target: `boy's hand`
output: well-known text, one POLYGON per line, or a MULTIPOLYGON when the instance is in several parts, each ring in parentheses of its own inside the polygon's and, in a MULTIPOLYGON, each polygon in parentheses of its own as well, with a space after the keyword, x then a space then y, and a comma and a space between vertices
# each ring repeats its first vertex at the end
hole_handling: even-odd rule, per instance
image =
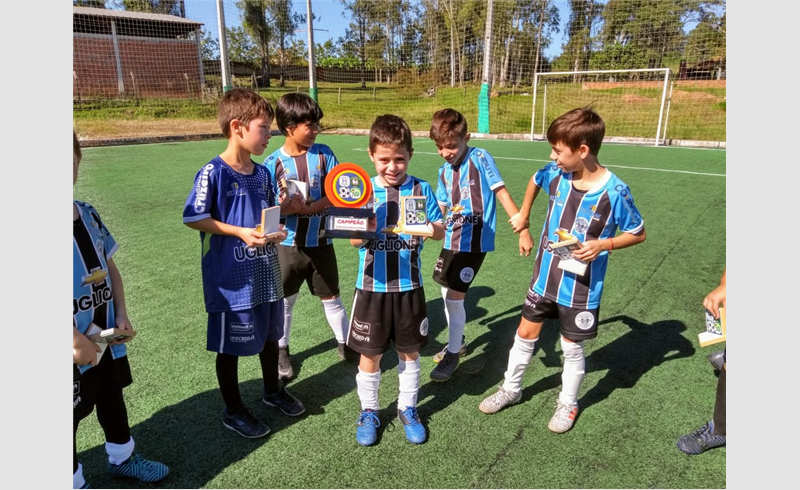
POLYGON ((720 318, 719 306, 721 305, 725 308, 726 300, 726 285, 720 285, 709 293, 704 299, 703 304, 705 308, 713 314, 714 318, 720 318))
POLYGON ((298 193, 287 198, 285 196, 280 200, 281 214, 302 214, 306 206, 304 201, 301 195, 298 193))
POLYGON ((528 230, 524 230, 520 232, 519 243, 519 250, 521 256, 530 256, 534 244, 533 239, 528 230))
POLYGON ((97 355, 101 350, 98 345, 80 332, 74 332, 73 337, 73 363, 80 366, 85 365, 91 365, 93 366, 97 364, 97 355))
MULTIPOLYGON (((116 323, 116 327, 122 330, 133 331, 132 325, 128 317, 124 315, 117 315, 115 319, 116 323)), ((130 341, 134 337, 126 337, 109 343, 109 345, 115 345, 125 343, 130 341)))
POLYGON ((279 231, 273 233, 266 237, 268 242, 279 243, 286 239, 288 235, 288 231, 285 229, 284 225, 280 224, 279 227, 279 231))
POLYGON ((515 233, 520 233, 524 230, 529 228, 529 222, 528 218, 523 217, 520 213, 516 213, 515 215, 511 217, 508 221, 511 225, 515 233))
POLYGON ((265 245, 268 241, 265 235, 254 228, 240 228, 239 238, 249 247, 257 247, 265 245))
POLYGON ((592 261, 598 257, 598 255, 606 249, 603 247, 605 240, 591 240, 583 243, 583 247, 573 252, 573 257, 579 260, 586 262, 592 261))

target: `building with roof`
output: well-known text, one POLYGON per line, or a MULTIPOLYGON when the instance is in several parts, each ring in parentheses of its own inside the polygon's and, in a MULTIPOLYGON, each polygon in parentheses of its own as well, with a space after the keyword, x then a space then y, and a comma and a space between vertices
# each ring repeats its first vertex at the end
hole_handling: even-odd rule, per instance
POLYGON ((176 16, 97 8, 73 6, 73 98, 143 98, 148 97, 201 98, 205 84, 200 42, 202 23, 176 16))

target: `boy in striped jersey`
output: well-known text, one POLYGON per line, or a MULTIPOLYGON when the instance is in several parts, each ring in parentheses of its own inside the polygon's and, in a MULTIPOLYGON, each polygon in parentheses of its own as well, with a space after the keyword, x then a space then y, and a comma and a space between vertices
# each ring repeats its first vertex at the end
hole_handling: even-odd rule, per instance
MULTIPOLYGON (((441 109, 433 115, 429 137, 435 141, 439 155, 446 160, 440 169, 436 194, 442 213, 446 218, 446 234, 442 249, 434 269, 433 280, 441 285, 449 334, 447 345, 433 357, 437 365, 430 374, 431 380, 441 382, 448 380, 459 365, 459 358, 467 353, 464 333, 466 318, 464 300, 470 285, 479 271, 487 253, 495 249, 496 201, 500 202, 509 217, 517 215, 519 210, 508 192, 491 155, 483 149, 468 146, 470 136, 467 130, 467 122, 462 114, 452 109, 441 109)), ((521 230, 520 253, 528 256, 532 247, 532 240, 527 229, 521 230)))
MULTIPOLYGON (((379 423, 378 391, 381 377, 380 360, 393 341, 398 354, 399 394, 397 405, 399 418, 404 426, 407 439, 416 445, 425 442, 427 435, 416 409, 420 375, 419 352, 428 342, 428 322, 422 280, 420 254, 423 247, 423 237, 385 232, 372 240, 351 239, 351 244, 359 249, 359 266, 353 303, 348 345, 361 355, 356 382, 362 410, 357 423, 356 438, 359 445, 368 446, 376 442, 379 423)), ((375 212, 376 230, 395 227, 399 219, 401 196, 426 196, 428 224, 434 240, 441 240, 444 236, 441 213, 430 184, 407 173, 409 161, 413 153, 411 131, 403 119, 392 114, 377 117, 371 128, 369 138, 369 155, 375 166, 378 175, 372 179, 374 194, 372 205, 375 212)))
MULTIPOLYGON (((74 199, 73 204, 73 459, 73 488, 89 488, 83 473, 83 466, 78 460, 75 436, 80 422, 96 409, 98 422, 104 433, 106 451, 108 455, 108 469, 112 476, 133 478, 145 482, 156 482, 168 477, 169 468, 162 463, 145 459, 134 451, 135 443, 131 435, 129 420, 122 390, 133 382, 125 344, 131 337, 109 343, 104 351, 88 337, 91 328, 133 330, 127 311, 122 277, 112 257, 118 251, 118 245, 93 206, 74 199)), ((82 152, 77 135, 73 131, 73 187, 77 181, 82 152)))
POLYGON ((307 184, 307 200, 299 206, 283 211, 287 238, 278 246, 283 285, 284 333, 279 342, 279 375, 282 380, 291 380, 295 375, 289 352, 289 343, 293 317, 293 309, 302 284, 306 283, 311 294, 320 298, 326 319, 338 344, 337 355, 344 360, 348 354, 345 344, 348 322, 347 315, 340 297, 338 268, 335 250, 330 239, 320 238, 324 217, 324 211, 331 203, 324 190, 325 177, 339 162, 328 145, 314 143, 320 131, 319 123, 323 116, 323 111, 309 95, 300 93, 289 93, 282 96, 276 104, 276 121, 278 128, 286 137, 284 145, 269 156, 264 163, 277 180, 281 193, 286 194, 286 180, 297 180, 307 184))
POLYGON ((577 108, 558 117, 548 128, 547 138, 552 148, 551 157, 554 161, 535 173, 528 185, 520 213, 510 220, 515 232, 527 227, 531 207, 540 190, 544 189, 549 195, 549 203, 535 261, 532 281, 523 305, 522 316, 509 357, 504 383, 495 394, 483 400, 478 408, 488 415, 520 400, 522 376, 530 361, 544 321, 550 318, 558 318, 561 326, 561 345, 564 358, 562 389, 557 401, 556 410, 548 425, 549 431, 561 433, 571 430, 578 412, 577 396, 585 373, 585 358, 582 341, 597 337, 598 315, 610 250, 630 247, 643 242, 646 238, 643 218, 634 204, 629 187, 613 173, 600 164, 597 157, 605 134, 605 124, 601 117, 589 108, 577 108), (574 257, 590 264, 582 276, 558 268, 560 258, 549 246, 559 240, 558 233, 564 230, 578 238, 584 246, 572 253, 574 257), (616 236, 618 227, 623 233, 616 236))

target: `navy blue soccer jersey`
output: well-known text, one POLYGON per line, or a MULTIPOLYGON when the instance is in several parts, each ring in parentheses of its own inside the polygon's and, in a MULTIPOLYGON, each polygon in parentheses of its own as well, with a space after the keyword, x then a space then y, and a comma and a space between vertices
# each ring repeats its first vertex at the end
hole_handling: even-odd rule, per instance
POLYGON ((599 308, 608 261, 608 251, 602 251, 595 260, 591 261, 584 275, 580 276, 565 271, 557 267, 560 258, 551 251, 550 245, 558 241, 557 229, 564 229, 583 242, 614 237, 618 229, 624 233, 639 234, 644 228, 644 221, 633 200, 629 187, 609 170, 602 185, 589 191, 579 191, 573 187, 570 173, 563 173, 553 161, 533 175, 534 183, 549 194, 549 205, 539 242, 533 273, 533 291, 564 306, 585 309, 599 308))
MULTIPOLYGON (((116 324, 111 281, 108 271, 108 262, 118 249, 117 243, 103 223, 94 207, 81 201, 73 201, 79 212, 79 218, 73 222, 73 324, 82 334, 86 334, 92 322, 102 329, 115 328, 116 324)), ((113 359, 126 355, 126 348, 124 344, 110 346, 113 359)), ((81 372, 91 369, 90 365, 79 366, 81 372)))
MULTIPOLYGON (((327 145, 319 144, 313 144, 303 156, 289 156, 282 147, 274 152, 265 159, 264 163, 275 178, 281 191, 284 191, 283 184, 284 179, 291 180, 298 180, 308 184, 308 198, 314 202, 325 197, 324 182, 327 174, 339 163, 332 151, 327 145)), ((289 215, 285 217, 285 228, 288 234, 282 245, 291 246, 295 245, 309 247, 313 247, 332 243, 331 239, 320 238, 320 232, 324 224, 324 217, 321 212, 314 215, 289 215)))
MULTIPOLYGON (((270 243, 260 247, 248 247, 240 238, 226 235, 200 232, 201 264, 205 305, 208 313, 248 309, 265 302, 277 301, 283 297, 282 285, 276 244, 270 243)), ((232 169, 220 157, 216 157, 198 171, 193 189, 188 195, 183 212, 183 223, 195 222, 208 218, 239 227, 254 228, 261 221, 261 209, 277 205, 277 185, 265 166, 255 163, 253 173, 249 175, 242 174, 232 169)))
MULTIPOLYGON (((405 234, 380 234, 378 238, 369 241, 359 249, 359 266, 356 285, 357 289, 378 292, 399 292, 412 290, 423 287, 422 281, 420 253, 423 247, 422 237, 405 234)), ((427 215, 430 222, 442 222, 442 215, 431 186, 427 182, 409 175, 401 186, 385 187, 378 183, 378 177, 373 178, 374 199, 371 205, 376 213, 377 231, 397 225, 400 215, 400 202, 402 196, 425 196, 427 200, 427 215)))
POLYGON ((493 158, 484 149, 468 147, 461 164, 454 166, 446 162, 440 167, 436 195, 438 203, 447 207, 447 215, 445 221, 446 236, 442 248, 458 252, 493 252, 495 245, 496 215, 496 199, 494 191, 504 184, 493 158))

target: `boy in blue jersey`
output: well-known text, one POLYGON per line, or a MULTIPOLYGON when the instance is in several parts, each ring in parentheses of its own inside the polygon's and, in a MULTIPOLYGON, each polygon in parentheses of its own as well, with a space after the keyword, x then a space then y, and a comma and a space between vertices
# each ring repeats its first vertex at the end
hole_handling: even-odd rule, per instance
POLYGON ((324 190, 325 177, 339 162, 328 146, 314 142, 320 131, 319 121, 323 118, 323 111, 309 95, 300 93, 289 93, 282 96, 276 104, 276 120, 278 128, 286 137, 284 145, 269 156, 264 162, 278 183, 281 192, 286 193, 286 180, 296 180, 307 184, 307 200, 295 209, 287 209, 285 219, 286 238, 278 249, 283 283, 284 334, 279 341, 279 375, 282 380, 292 379, 295 375, 289 352, 289 343, 294 307, 302 284, 306 283, 311 293, 321 299, 326 318, 338 343, 337 355, 342 359, 346 358, 345 340, 349 320, 340 296, 338 268, 335 250, 330 239, 321 238, 325 210, 331 203, 324 190))
MULTIPOLYGON (((278 378, 278 339, 283 335, 282 290, 277 245, 287 234, 282 231, 269 237, 257 229, 262 209, 278 205, 278 187, 266 168, 250 159, 252 154, 261 155, 266 148, 270 137, 270 126, 274 113, 268 101, 252 90, 236 88, 225 93, 219 104, 219 120, 222 131, 228 139, 227 148, 199 170, 185 204, 183 215, 184 224, 200 232, 202 280, 206 310, 208 314, 207 349, 216 353, 216 373, 225 407, 223 414, 223 425, 247 438, 263 437, 271 431, 241 400, 238 379, 238 361, 240 356, 259 355, 264 385, 263 404, 279 408, 285 415, 298 416, 304 412, 304 406, 282 386, 278 378)), ((281 205, 288 207, 298 204, 286 199, 281 205)))
POLYGON ((510 220, 515 232, 527 227, 531 207, 540 190, 544 189, 550 197, 535 262, 531 284, 522 309, 522 316, 509 357, 504 383, 495 394, 483 400, 478 408, 488 415, 520 400, 522 376, 530 361, 544 321, 550 318, 558 318, 561 326, 561 345, 564 358, 562 389, 557 401, 555 413, 548 424, 549 431, 560 434, 571 429, 578 413, 577 396, 586 371, 583 341, 597 337, 599 308, 610 251, 629 247, 643 242, 646 236, 643 219, 635 205, 628 186, 597 160, 605 132, 605 124, 601 117, 589 108, 577 108, 558 117, 548 128, 547 138, 552 148, 550 158, 555 160, 535 173, 528 185, 520 213, 510 220), (550 248, 562 230, 580 239, 584 247, 573 252, 574 257, 589 264, 583 276, 559 268, 560 257, 550 248), (622 234, 616 235, 618 227, 622 234))
MULTIPOLYGON (((510 217, 517 215, 519 210, 508 192, 491 155, 486 150, 467 146, 470 138, 466 120, 462 114, 452 109, 441 109, 434 114, 429 133, 445 163, 440 167, 436 194, 442 213, 446 218, 446 234, 441 252, 434 269, 433 278, 441 286, 448 326, 448 344, 433 357, 437 365, 429 376, 434 381, 443 382, 450 378, 459 365, 460 356, 466 355, 467 350, 464 333, 466 318, 464 299, 488 252, 493 251, 495 246, 496 212, 496 201, 500 202, 510 217)), ((533 243, 526 228, 521 234, 520 254, 529 255, 533 243)))
MULTIPOLYGON (((425 442, 427 435, 416 409, 420 375, 419 351, 428 343, 428 323, 421 271, 420 253, 423 247, 423 239, 416 235, 383 233, 373 240, 350 239, 351 244, 359 248, 359 266, 347 346, 361 354, 356 383, 362 410, 357 423, 356 440, 365 447, 374 444, 377 438, 377 428, 380 424, 378 393, 381 378, 380 361, 393 340, 398 354, 399 394, 397 405, 399 418, 404 426, 407 439, 416 445, 425 442)), ((401 196, 426 196, 428 224, 434 240, 441 240, 444 236, 441 213, 429 183, 407 174, 410 159, 413 154, 411 130, 402 118, 392 115, 381 115, 372 124, 369 137, 369 155, 375 166, 378 175, 372 179, 374 196, 371 205, 375 212, 376 230, 395 227, 400 216, 401 196)))
MULTIPOLYGON (((164 479, 169 473, 168 467, 160 462, 146 460, 133 451, 135 445, 131 433, 122 389, 133 383, 125 345, 129 338, 113 342, 103 350, 86 336, 102 329, 113 328, 133 330, 127 311, 121 275, 112 258, 118 248, 118 244, 103 223, 94 207, 87 203, 75 200, 72 207, 73 215, 73 488, 89 488, 83 474, 83 466, 78 461, 75 436, 80 422, 96 408, 98 421, 104 433, 110 473, 114 476, 134 478, 144 482, 155 482, 164 479)), ((77 136, 73 131, 73 187, 77 180, 82 153, 77 136)))

